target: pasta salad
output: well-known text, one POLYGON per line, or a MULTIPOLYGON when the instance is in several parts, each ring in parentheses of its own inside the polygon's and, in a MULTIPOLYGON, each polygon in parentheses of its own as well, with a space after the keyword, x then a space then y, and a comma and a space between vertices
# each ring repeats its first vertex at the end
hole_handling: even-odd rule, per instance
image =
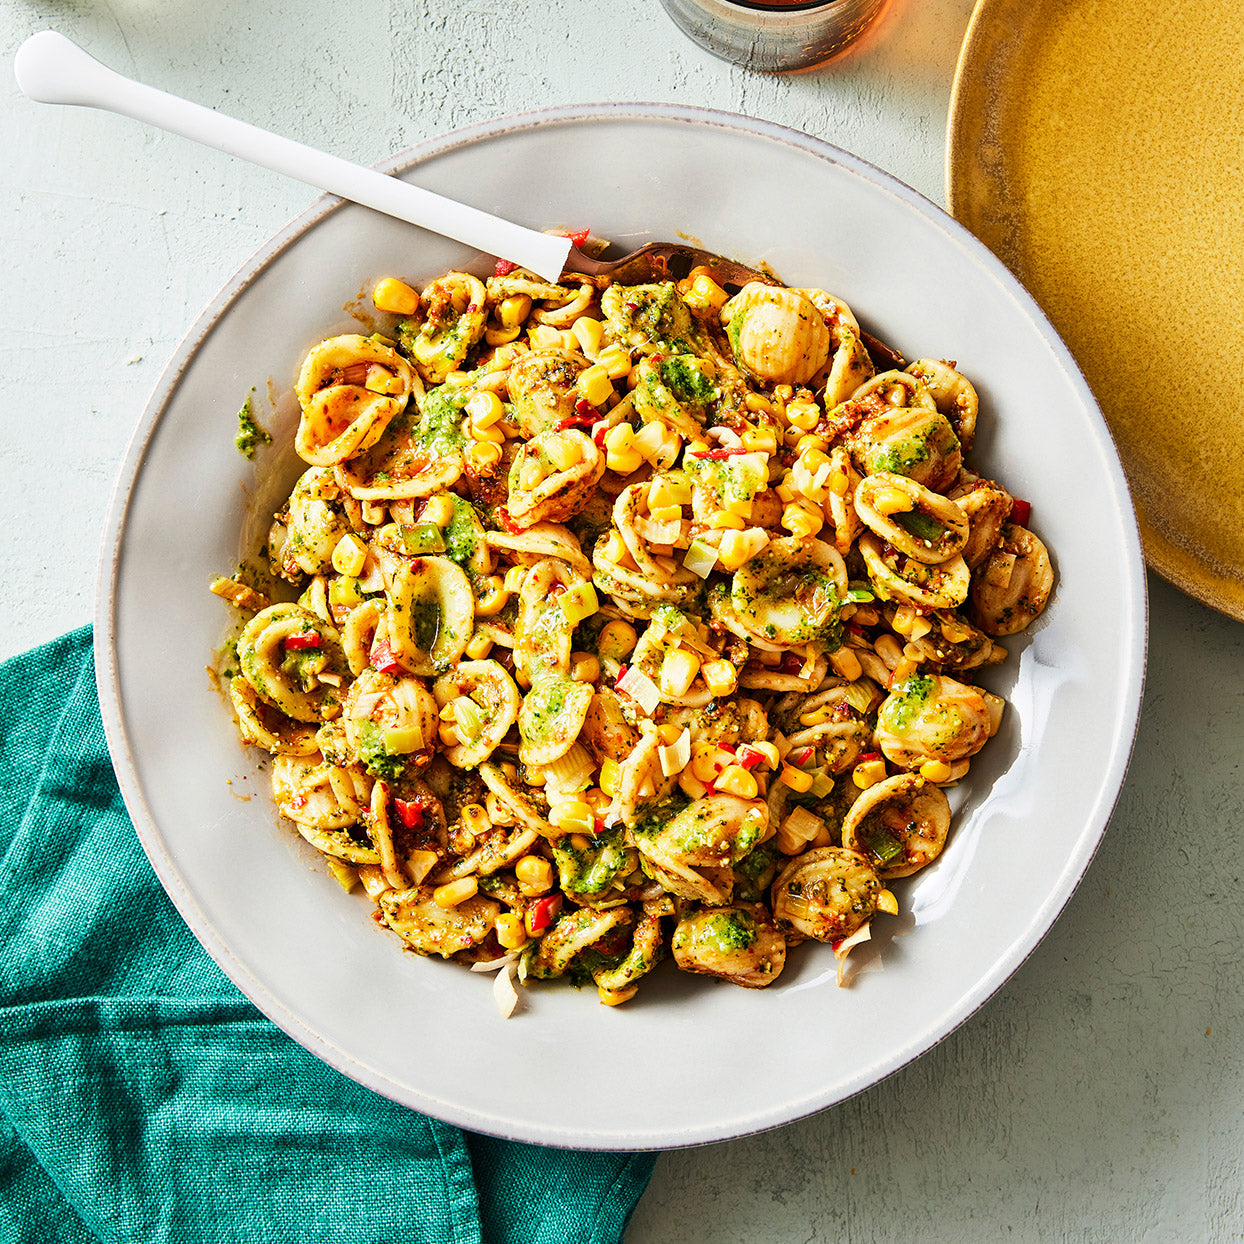
POLYGON ((780 978, 788 950, 809 939, 832 944, 841 965, 879 917, 900 911, 891 883, 935 861, 952 821, 947 793, 1000 726, 1004 702, 972 681, 1046 607, 1054 572, 1023 501, 968 466, 978 415, 977 392, 952 360, 906 361, 864 333, 846 303, 825 291, 754 282, 729 293, 702 267, 681 280, 631 286, 583 276, 552 285, 502 262, 490 278, 450 271, 419 289, 390 276, 372 294, 387 331, 331 336, 308 351, 297 380, 296 452, 307 466, 272 524, 266 555, 278 589, 223 577, 212 588, 243 612, 227 686, 242 740, 268 753, 275 804, 346 888, 364 891, 377 921, 412 950, 494 970, 503 1011, 514 1009, 517 981, 563 977, 594 986, 604 1004, 625 1003, 659 960, 753 989, 780 978))

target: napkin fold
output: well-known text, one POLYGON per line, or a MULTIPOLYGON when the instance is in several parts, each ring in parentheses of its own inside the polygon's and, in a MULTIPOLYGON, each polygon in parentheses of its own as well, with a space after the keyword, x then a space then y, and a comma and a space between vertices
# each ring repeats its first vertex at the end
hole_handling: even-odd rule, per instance
POLYGON ((110 764, 96 694, 89 627, 0 665, 0 994, 0 1244, 210 1244, 297 1241, 301 1244, 442 1244, 595 1244, 619 1240, 652 1171, 652 1155, 568 1152, 471 1135, 392 1103, 347 1079, 290 1040, 244 998, 197 943, 159 886, 128 819, 110 764))

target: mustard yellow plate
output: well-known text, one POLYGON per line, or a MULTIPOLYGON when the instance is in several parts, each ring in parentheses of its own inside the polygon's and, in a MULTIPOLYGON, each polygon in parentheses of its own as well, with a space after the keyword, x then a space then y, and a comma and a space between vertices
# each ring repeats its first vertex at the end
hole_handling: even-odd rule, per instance
MULTIPOLYGON (((951 212, 995 252, 1032 293, 1076 357, 1112 429, 1136 506, 1146 558, 1152 568, 1189 595, 1244 621, 1244 98, 1239 67, 1244 57, 1244 23, 1239 5, 1188 0, 978 0, 958 64, 948 132, 947 197, 951 212)), ((1071 459, 1065 463, 1070 498, 1095 484, 1071 459)))

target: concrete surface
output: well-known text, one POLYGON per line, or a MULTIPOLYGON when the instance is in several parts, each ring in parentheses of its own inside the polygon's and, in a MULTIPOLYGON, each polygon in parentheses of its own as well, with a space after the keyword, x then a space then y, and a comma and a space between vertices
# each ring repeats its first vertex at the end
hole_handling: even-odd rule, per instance
MULTIPOLYGON (((0 237, 0 454, 7 486, 0 494, 4 543, 0 657, 90 620, 99 532, 130 430, 176 343, 203 305, 252 250, 314 197, 309 189, 110 115, 36 106, 19 95, 8 66, 23 37, 43 27, 61 29, 118 70, 341 154, 370 163, 444 128, 540 105, 618 99, 694 102, 797 126, 856 152, 941 202, 944 129, 951 76, 972 0, 892 0, 864 43, 833 67, 787 78, 757 76, 711 59, 671 27, 656 0, 556 1, 521 9, 500 0, 377 0, 194 4, 177 0, 0 0, 0 237)), ((764 1136, 662 1156, 627 1243, 861 1241, 1225 1241, 1244 1237, 1239 1171, 1244 1056, 1240 820, 1244 700, 1244 629, 1152 581, 1149 684, 1133 764, 1104 846, 1050 937, 986 1008, 922 1060, 839 1108, 764 1136)))

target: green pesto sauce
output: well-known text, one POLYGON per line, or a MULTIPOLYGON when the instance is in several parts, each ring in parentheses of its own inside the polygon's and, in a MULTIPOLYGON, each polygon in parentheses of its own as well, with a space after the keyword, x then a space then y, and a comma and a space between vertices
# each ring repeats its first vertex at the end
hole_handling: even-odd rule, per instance
POLYGON ((252 459, 259 445, 271 444, 271 435, 259 425, 254 416, 252 396, 248 396, 237 415, 238 429, 235 439, 235 443, 239 451, 248 459, 252 459))
POLYGON ((461 429, 462 409, 473 391, 471 385, 453 386, 444 385, 427 390, 419 420, 412 430, 412 438, 433 457, 457 456, 463 448, 465 439, 461 429))
POLYGON ((909 511, 892 515, 910 535, 934 545, 946 536, 946 527, 936 520, 918 511, 909 511))
POLYGON ((481 529, 481 525, 474 509, 470 502, 464 498, 453 495, 454 512, 451 520, 444 530, 445 552, 451 559, 460 564, 469 562, 478 549, 481 529))
POLYGON ((394 781, 403 774, 405 767, 405 760, 403 756, 390 754, 384 746, 380 728, 370 721, 363 721, 358 724, 356 748, 360 760, 371 775, 385 780, 394 781))
POLYGON ((703 364, 694 355, 678 355, 662 359, 656 366, 661 380, 678 402, 685 404, 692 404, 704 408, 720 396, 720 391, 708 375, 703 364))
POLYGON ((573 848, 569 834, 553 841, 551 850, 558 870, 560 886, 564 891, 587 896, 599 895, 608 889, 614 880, 626 870, 627 862, 624 847, 624 829, 619 825, 605 831, 594 838, 580 851, 573 848))
POLYGON ((611 327, 626 339, 638 337, 660 349, 676 353, 694 353, 695 328, 690 310, 678 294, 672 281, 650 285, 626 287, 623 296, 610 310, 611 327))
POLYGON ((727 957, 750 949, 757 941, 756 923, 750 913, 742 911, 723 911, 707 914, 696 921, 696 941, 703 947, 720 956, 727 957))
POLYGON ((880 710, 879 716, 886 727, 897 734, 909 730, 915 720, 922 712, 932 693, 934 684, 931 676, 915 675, 906 679, 891 690, 890 695, 880 710))
POLYGON ((691 801, 680 789, 676 789, 672 794, 660 803, 646 808, 643 816, 632 828, 632 832, 637 835, 651 836, 663 829, 668 822, 689 806, 691 801))

